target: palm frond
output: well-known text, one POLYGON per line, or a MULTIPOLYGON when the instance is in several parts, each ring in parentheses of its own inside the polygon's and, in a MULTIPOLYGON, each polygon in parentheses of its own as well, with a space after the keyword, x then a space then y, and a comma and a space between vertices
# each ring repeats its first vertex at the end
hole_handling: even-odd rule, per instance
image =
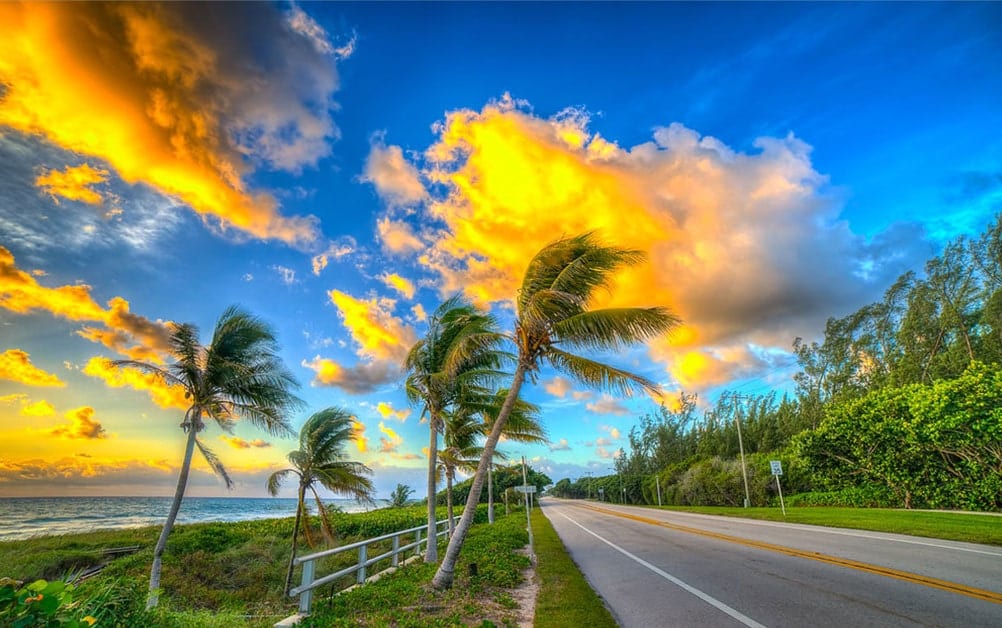
POLYGON ((291 474, 300 475, 295 469, 284 469, 275 472, 270 475, 267 481, 266 486, 269 494, 273 496, 277 496, 282 482, 291 474))
POLYGON ((660 394, 661 390, 656 383, 640 375, 551 347, 546 353, 546 357, 555 368, 575 378, 585 384, 595 389, 613 392, 631 397, 637 388, 642 388, 654 394, 660 394))
POLYGON ((573 346, 595 349, 611 349, 618 350, 631 345, 642 342, 669 332, 679 325, 680 319, 664 307, 634 308, 613 308, 585 311, 554 323, 553 329, 560 342, 566 342, 573 346))
POLYGON ((199 450, 212 470, 224 480, 227 489, 232 489, 233 483, 228 473, 216 454, 205 445, 201 440, 196 438, 196 444, 199 450))

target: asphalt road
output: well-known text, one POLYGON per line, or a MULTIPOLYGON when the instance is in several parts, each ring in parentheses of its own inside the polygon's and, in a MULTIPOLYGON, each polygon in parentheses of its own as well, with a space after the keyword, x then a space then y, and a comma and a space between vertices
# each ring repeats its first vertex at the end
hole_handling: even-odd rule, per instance
POLYGON ((626 628, 739 626, 798 627, 954 626, 968 628, 1002 628, 1002 548, 875 532, 747 520, 544 497, 540 504, 573 558, 594 589, 602 596, 621 626, 626 628))

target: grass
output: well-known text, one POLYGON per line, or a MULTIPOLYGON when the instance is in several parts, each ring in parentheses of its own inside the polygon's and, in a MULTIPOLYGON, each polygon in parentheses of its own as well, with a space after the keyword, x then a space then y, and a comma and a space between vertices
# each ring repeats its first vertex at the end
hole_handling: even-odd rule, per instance
POLYGON ((599 596, 592 589, 568 554, 565 547, 547 518, 537 507, 531 517, 537 561, 537 578, 541 584, 537 599, 534 627, 539 628, 563 628, 569 626, 588 626, 592 628, 615 628, 617 624, 599 596))
POLYGON ((905 534, 924 537, 992 545, 1002 545, 1002 518, 994 516, 966 513, 915 511, 890 509, 840 508, 828 507, 804 507, 788 508, 785 518, 780 508, 690 507, 672 507, 661 508, 667 510, 775 521, 905 534))
POLYGON ((461 552, 452 588, 443 592, 434 591, 429 584, 437 566, 416 562, 375 582, 328 599, 314 601, 314 612, 304 626, 356 627, 395 626, 401 628, 469 626, 516 626, 516 606, 509 590, 522 582, 521 572, 529 566, 529 558, 515 551, 527 544, 528 536, 518 512, 511 515, 499 517, 493 525, 479 525, 472 528, 461 552))

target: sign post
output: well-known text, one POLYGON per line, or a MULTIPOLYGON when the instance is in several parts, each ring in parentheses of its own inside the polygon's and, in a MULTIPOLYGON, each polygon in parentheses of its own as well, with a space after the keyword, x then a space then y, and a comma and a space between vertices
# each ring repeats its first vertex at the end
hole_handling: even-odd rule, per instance
POLYGON ((785 504, 783 498, 780 481, 780 477, 783 473, 781 461, 777 460, 771 460, 770 464, 772 475, 776 478, 776 482, 781 504, 782 511, 784 516, 786 515, 785 510, 785 504))
POLYGON ((532 485, 528 485, 526 467, 525 457, 522 455, 522 463, 523 485, 516 489, 525 494, 525 502, 527 522, 527 529, 529 540, 529 545, 530 557, 533 564, 537 563, 534 551, 533 533, 531 527, 531 521, 530 514, 532 494, 536 492, 536 486, 532 485))

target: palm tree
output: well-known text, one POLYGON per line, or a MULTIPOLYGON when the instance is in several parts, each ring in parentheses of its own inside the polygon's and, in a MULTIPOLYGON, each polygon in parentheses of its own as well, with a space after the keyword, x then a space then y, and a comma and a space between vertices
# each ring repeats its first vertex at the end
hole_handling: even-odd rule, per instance
POLYGON ((173 325, 168 349, 175 362, 166 366, 131 360, 116 361, 115 365, 135 368, 154 375, 166 384, 184 387, 186 397, 191 403, 180 426, 187 435, 185 451, 172 504, 154 551, 147 607, 152 608, 158 604, 162 556, 185 493, 194 449, 197 447, 214 472, 221 476, 229 489, 232 482, 218 457, 202 443, 198 435, 206 426, 204 418, 212 418, 225 432, 231 432, 237 418, 243 418, 274 435, 288 436, 293 433, 285 417, 289 410, 301 403, 290 391, 298 385, 279 358, 276 337, 269 325, 236 307, 229 307, 216 323, 211 342, 207 345, 200 344, 198 328, 191 324, 173 325))
POLYGON ((481 450, 477 441, 482 432, 482 424, 469 413, 458 409, 447 414, 444 426, 443 442, 445 449, 439 453, 440 465, 446 480, 446 496, 449 533, 451 537, 454 530, 453 488, 457 469, 475 471, 481 450))
MULTIPOLYGON (((308 418, 300 430, 299 448, 286 456, 293 467, 274 472, 267 480, 267 488, 270 495, 277 496, 281 482, 291 475, 299 477, 297 512, 293 530, 292 551, 287 572, 285 591, 290 587, 300 524, 307 512, 305 500, 306 491, 310 490, 315 498, 323 532, 328 543, 333 543, 333 533, 324 507, 316 488, 317 483, 333 492, 361 499, 369 499, 373 486, 371 480, 364 476, 373 474, 371 470, 362 463, 348 460, 345 448, 352 438, 352 416, 344 409, 333 407, 319 411, 308 418)), ((302 527, 308 543, 312 547, 309 522, 305 521, 302 527)))
POLYGON ((450 541, 444 558, 432 581, 436 589, 450 588, 459 553, 472 522, 473 516, 495 448, 515 405, 526 376, 534 377, 544 362, 592 387, 630 394, 638 387, 654 392, 660 390, 655 383, 641 376, 571 352, 575 350, 615 350, 664 334, 678 325, 679 319, 663 307, 588 309, 598 288, 608 288, 615 271, 623 267, 640 263, 646 256, 640 251, 602 245, 592 232, 561 239, 544 247, 529 263, 516 302, 516 318, 512 340, 517 348, 517 361, 510 388, 485 444, 464 512, 450 541))
MULTIPOLYGON (((516 442, 530 444, 547 442, 546 430, 539 421, 540 407, 519 397, 515 402, 502 433, 505 438, 516 442)), ((482 430, 485 436, 489 436, 495 421, 508 394, 508 389, 500 389, 492 396, 487 407, 482 410, 483 426, 482 430)), ((494 523, 493 484, 493 470, 494 466, 493 461, 488 467, 488 522, 494 523)), ((495 451, 495 457, 506 458, 501 452, 495 451)))
POLYGON ((416 342, 407 355, 404 365, 408 375, 404 386, 410 403, 422 402, 423 406, 422 415, 428 417, 430 436, 429 444, 427 542, 425 562, 437 562, 435 498, 436 492, 438 434, 443 428, 443 415, 464 391, 501 375, 498 369, 502 356, 497 347, 504 338, 498 333, 496 321, 491 315, 481 312, 471 304, 457 296, 449 299, 439 306, 429 320, 429 328, 425 336, 416 342))

